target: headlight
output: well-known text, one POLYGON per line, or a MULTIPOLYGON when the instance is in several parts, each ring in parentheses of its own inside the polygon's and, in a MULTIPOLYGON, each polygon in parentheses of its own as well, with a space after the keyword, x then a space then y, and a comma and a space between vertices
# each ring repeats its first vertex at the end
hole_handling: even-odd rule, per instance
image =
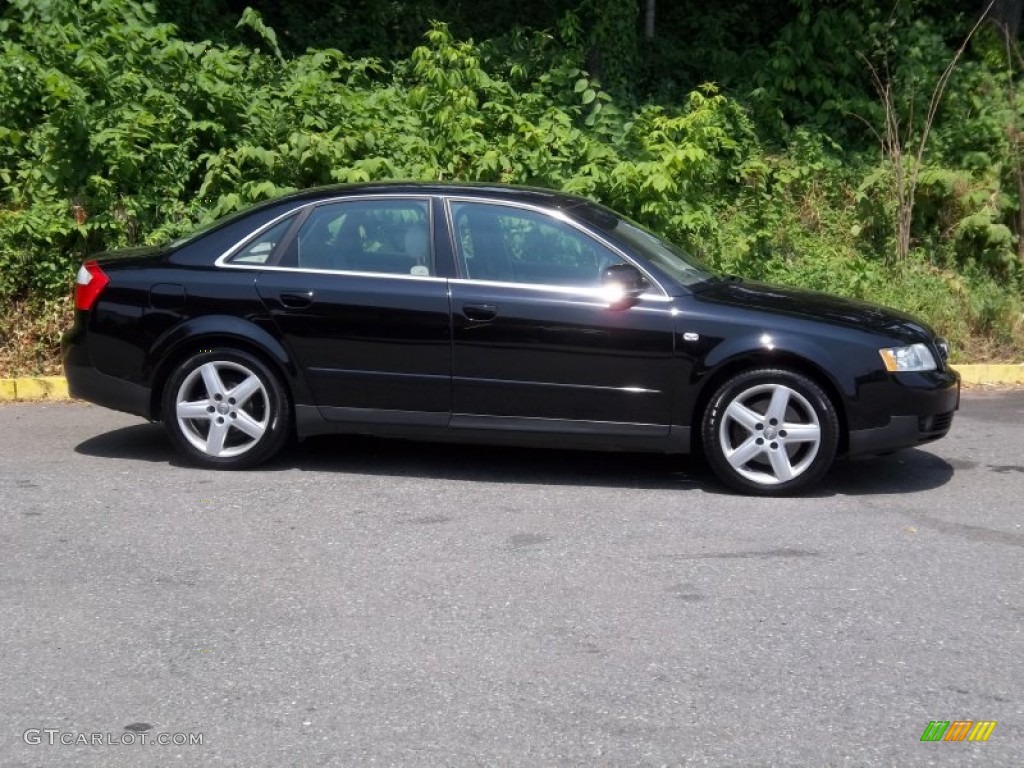
POLYGON ((879 351, 888 372, 928 371, 936 369, 936 362, 931 352, 925 344, 919 343, 904 347, 884 348, 879 351))

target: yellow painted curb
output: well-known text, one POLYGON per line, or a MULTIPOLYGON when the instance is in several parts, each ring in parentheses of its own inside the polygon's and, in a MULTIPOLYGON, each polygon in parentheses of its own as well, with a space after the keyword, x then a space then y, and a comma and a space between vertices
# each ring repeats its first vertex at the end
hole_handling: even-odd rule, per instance
POLYGON ((958 365, 952 366, 960 373, 963 384, 1024 384, 1024 364, 969 364, 967 365, 958 365))
POLYGON ((11 379, 0 379, 0 401, 27 400, 31 401, 48 400, 69 400, 68 386, 64 377, 56 376, 42 376, 11 379))

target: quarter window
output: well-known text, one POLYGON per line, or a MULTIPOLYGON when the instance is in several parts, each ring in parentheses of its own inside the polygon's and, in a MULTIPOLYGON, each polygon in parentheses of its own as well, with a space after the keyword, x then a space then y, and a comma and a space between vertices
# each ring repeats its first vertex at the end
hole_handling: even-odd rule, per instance
POLYGON ((301 268, 426 276, 434 273, 431 255, 428 201, 423 200, 365 200, 331 203, 316 207, 303 224, 296 239, 297 264, 301 268))
POLYGON ((451 205, 462 275, 471 279, 537 284, 591 287, 599 285, 602 271, 610 265, 624 263, 612 250, 566 223, 538 212, 493 204, 456 202, 451 205))
POLYGON ((289 216, 271 227, 256 237, 230 258, 228 263, 237 264, 254 264, 261 265, 266 264, 277 245, 287 234, 294 220, 294 216, 289 216))

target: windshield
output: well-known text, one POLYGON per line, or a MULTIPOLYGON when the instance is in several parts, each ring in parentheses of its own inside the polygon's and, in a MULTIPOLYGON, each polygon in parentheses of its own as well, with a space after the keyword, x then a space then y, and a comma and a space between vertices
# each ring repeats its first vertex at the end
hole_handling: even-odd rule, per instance
POLYGON ((655 235, 636 223, 616 214, 610 210, 593 204, 586 204, 573 209, 572 213, 598 227, 609 237, 650 262, 685 286, 689 286, 715 278, 715 273, 695 258, 676 245, 655 235))

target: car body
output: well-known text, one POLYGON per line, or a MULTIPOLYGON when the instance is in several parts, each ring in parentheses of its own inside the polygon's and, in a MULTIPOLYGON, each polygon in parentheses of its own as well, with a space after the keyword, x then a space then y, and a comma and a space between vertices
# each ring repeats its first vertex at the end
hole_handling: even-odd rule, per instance
POLYGON ((947 345, 925 325, 902 313, 851 300, 717 276, 670 244, 595 202, 554 191, 495 185, 387 183, 313 189, 263 203, 165 247, 100 254, 79 270, 76 321, 61 342, 71 395, 163 423, 183 454, 205 467, 250 467, 274 455, 292 434, 359 433, 423 439, 680 453, 701 449, 722 481, 741 491, 764 494, 790 493, 818 480, 836 456, 888 452, 945 436, 959 402, 959 377, 949 366, 947 345))

